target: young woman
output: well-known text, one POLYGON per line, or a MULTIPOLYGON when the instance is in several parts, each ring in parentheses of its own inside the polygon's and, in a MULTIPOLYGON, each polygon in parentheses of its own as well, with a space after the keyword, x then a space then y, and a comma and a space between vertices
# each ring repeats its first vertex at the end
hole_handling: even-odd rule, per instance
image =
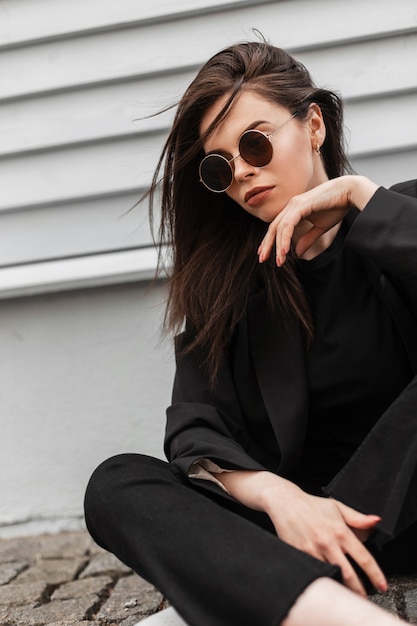
POLYGON ((191 626, 318 626, 391 625, 399 621, 364 598, 369 587, 387 591, 386 573, 417 571, 417 185, 411 181, 388 191, 366 178, 351 174, 343 147, 341 102, 335 94, 315 87, 306 69, 281 49, 260 42, 235 45, 217 54, 205 64, 182 98, 155 177, 153 192, 162 171, 161 243, 171 246, 173 252, 167 313, 167 327, 180 333, 176 340, 177 367, 172 406, 168 409, 165 448, 170 463, 130 453, 109 459, 96 470, 86 491, 86 521, 94 539, 158 587, 191 626))

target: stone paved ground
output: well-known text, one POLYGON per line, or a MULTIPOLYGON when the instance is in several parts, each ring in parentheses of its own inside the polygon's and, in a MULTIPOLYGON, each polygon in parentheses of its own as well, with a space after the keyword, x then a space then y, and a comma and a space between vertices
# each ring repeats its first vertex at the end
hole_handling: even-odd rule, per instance
POLYGON ((0 540, 0 626, 131 626, 168 605, 156 589, 131 571, 116 558, 97 547, 85 531, 48 535, 0 540))
MULTIPOLYGON (((117 559, 96 546, 85 531, 48 535, 0 540, 0 626, 132 626, 148 616, 167 606, 167 602, 155 588, 139 577, 117 559)), ((417 578, 392 578, 388 594, 372 596, 372 600, 395 614, 399 615, 413 624, 417 624, 417 578)))

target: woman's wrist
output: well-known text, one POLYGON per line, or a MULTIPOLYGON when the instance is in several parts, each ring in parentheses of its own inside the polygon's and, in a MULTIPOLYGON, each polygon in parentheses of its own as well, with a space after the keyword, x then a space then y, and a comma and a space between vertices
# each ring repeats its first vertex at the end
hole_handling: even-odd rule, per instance
POLYGON ((358 175, 353 175, 348 177, 349 179, 349 195, 351 204, 362 211, 371 199, 379 187, 376 183, 364 176, 358 175))
POLYGON ((226 488, 232 497, 249 507, 269 514, 272 508, 276 506, 278 499, 285 507, 285 500, 291 501, 301 491, 297 486, 286 479, 266 470, 262 471, 237 471, 230 473, 217 474, 216 476, 226 488))
POLYGON ((268 473, 268 475, 264 477, 259 489, 259 498, 261 509, 270 516, 276 509, 278 500, 279 501, 281 511, 285 510, 287 502, 291 506, 295 499, 302 497, 304 492, 295 484, 287 479, 272 473, 268 473))

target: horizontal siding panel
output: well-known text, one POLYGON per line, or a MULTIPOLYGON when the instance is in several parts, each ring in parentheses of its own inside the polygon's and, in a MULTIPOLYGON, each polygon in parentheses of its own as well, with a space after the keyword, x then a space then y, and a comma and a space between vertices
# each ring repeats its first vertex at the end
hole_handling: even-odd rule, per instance
POLYGON ((61 0, 2 0, 0 4, 0 45, 15 45, 34 40, 54 38, 80 32, 113 28, 117 25, 130 24, 134 22, 158 21, 192 13, 212 11, 229 7, 238 7, 250 4, 265 4, 266 1, 248 0, 181 0, 161 0, 145 3, 139 0, 61 0))
POLYGON ((67 201, 85 197, 131 191, 137 193, 149 184, 164 138, 156 136, 145 136, 141 140, 134 138, 101 144, 93 144, 82 147, 24 156, 17 159, 8 159, 0 164, 0 211, 49 203, 67 201))
POLYGON ((356 157, 352 160, 353 166, 357 172, 367 176, 378 184, 388 187, 398 182, 409 180, 417 178, 417 148, 408 152, 403 152, 396 154, 392 153, 368 156, 362 158, 356 157))
POLYGON ((81 200, 77 203, 32 207, 30 211, 19 210, 0 213, 0 266, 40 261, 50 258, 55 258, 86 255, 136 247, 150 246, 152 242, 148 221, 148 205, 145 201, 137 207, 138 194, 120 196, 106 197, 90 200, 81 200))
POLYGON ((89 288, 112 284, 150 280, 155 276, 156 254, 155 249, 147 249, 143 250, 127 251, 110 254, 105 254, 61 261, 54 261, 0 269, 0 300, 16 297, 31 296, 41 293, 48 293, 66 290, 89 288))
POLYGON ((297 53, 297 58, 304 63, 311 73, 317 85, 339 90, 345 100, 351 99, 364 98, 374 95, 405 90, 417 89, 417 29, 414 33, 389 36, 379 39, 360 42, 353 42, 349 45, 343 45, 297 53))
POLYGON ((390 152, 409 151, 413 146, 417 146, 417 118, 416 114, 417 92, 416 93, 397 95, 393 94, 380 99, 349 103, 346 109, 345 123, 348 130, 349 149, 353 156, 358 157, 381 152, 390 152))
MULTIPOLYGON (((241 13, 248 4, 252 20, 254 11, 265 13, 268 3, 273 5, 273 16, 279 19, 282 27, 281 33, 298 31, 303 40, 303 46, 327 41, 331 38, 344 40, 347 33, 356 37, 367 37, 371 33, 407 29, 417 26, 414 0, 398 0, 395 5, 396 11, 392 11, 393 6, 391 0, 380 0, 376 6, 375 0, 351 0, 348 4, 326 0, 314 3, 314 28, 311 28, 312 19, 305 19, 311 15, 311 0, 264 1, 252 0, 176 0, 174 7, 172 0, 157 0, 151 3, 144 3, 137 0, 65 0, 2 0, 0 12, 0 45, 11 45, 34 40, 67 35, 79 32, 113 28, 118 25, 164 20, 169 21, 177 17, 195 13, 220 12, 234 8, 241 13), (326 27, 330 22, 333 28, 326 27)), ((269 33, 271 24, 267 24, 269 33)), ((227 18, 222 14, 222 21, 227 18)))
POLYGON ((67 93, 61 93, 0 104, 0 156, 35 150, 42 150, 76 143, 124 137, 128 137, 133 134, 153 130, 166 130, 174 112, 147 119, 142 119, 156 113, 164 107, 176 103, 195 73, 185 72, 163 78, 157 77, 131 82, 103 85, 67 93))
POLYGON ((26 48, 3 50, 0 61, 4 69, 0 71, 0 98, 11 98, 50 90, 61 89, 98 82, 114 80, 151 73, 174 71, 183 66, 200 64, 211 54, 228 43, 253 37, 251 29, 257 27, 281 47, 294 49, 323 46, 330 42, 379 35, 390 28, 388 32, 417 30, 414 2, 400 0, 395 12, 391 10, 384 20, 385 29, 376 17, 384 14, 384 5, 388 5, 387 0, 382 1, 376 12, 374 0, 341 4, 323 0, 317 4, 314 15, 315 28, 311 27, 311 20, 296 18, 309 3, 299 0, 294 1, 246 7, 224 13, 183 19, 177 29, 169 22, 129 28, 123 31, 103 32, 97 34, 31 46, 30 55, 26 48), (356 12, 351 4, 357 4, 359 8, 356 12), (319 19, 322 12, 324 20, 319 19), (330 21, 332 28, 327 28, 330 21))
MULTIPOLYGON (((170 23, 148 27, 129 28, 122 32, 116 31, 37 45, 27 48, 0 52, 0 99, 29 97, 46 92, 73 89, 93 84, 130 79, 138 79, 147 74, 158 72, 167 73, 175 71, 190 63, 190 51, 194 43, 180 45, 170 23), (167 56, 167 48, 162 45, 158 51, 154 42, 159 40, 166 41, 167 46, 173 45, 177 53, 167 56)), ((204 49, 197 57, 206 57, 208 53, 204 49)), ((191 61, 197 65, 201 59, 197 58, 191 61)), ((201 50, 201 40, 197 48, 201 50)))

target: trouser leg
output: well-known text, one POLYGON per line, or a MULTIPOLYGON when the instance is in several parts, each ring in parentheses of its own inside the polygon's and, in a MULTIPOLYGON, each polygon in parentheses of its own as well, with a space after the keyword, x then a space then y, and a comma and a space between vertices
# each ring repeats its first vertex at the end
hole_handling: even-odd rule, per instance
POLYGON ((157 587, 171 602, 188 623, 199 626, 278 626, 298 596, 312 581, 321 576, 340 577, 338 568, 321 562, 287 545, 270 532, 224 507, 196 489, 170 465, 162 461, 141 455, 127 454, 110 459, 100 466, 93 475, 87 489, 85 504, 87 526, 96 541, 157 587))
POLYGON ((325 494, 336 498, 362 512, 380 515, 382 520, 375 538, 375 545, 381 546, 387 541, 397 536, 417 520, 417 378, 414 378, 405 390, 383 415, 347 464, 324 490, 325 494))

